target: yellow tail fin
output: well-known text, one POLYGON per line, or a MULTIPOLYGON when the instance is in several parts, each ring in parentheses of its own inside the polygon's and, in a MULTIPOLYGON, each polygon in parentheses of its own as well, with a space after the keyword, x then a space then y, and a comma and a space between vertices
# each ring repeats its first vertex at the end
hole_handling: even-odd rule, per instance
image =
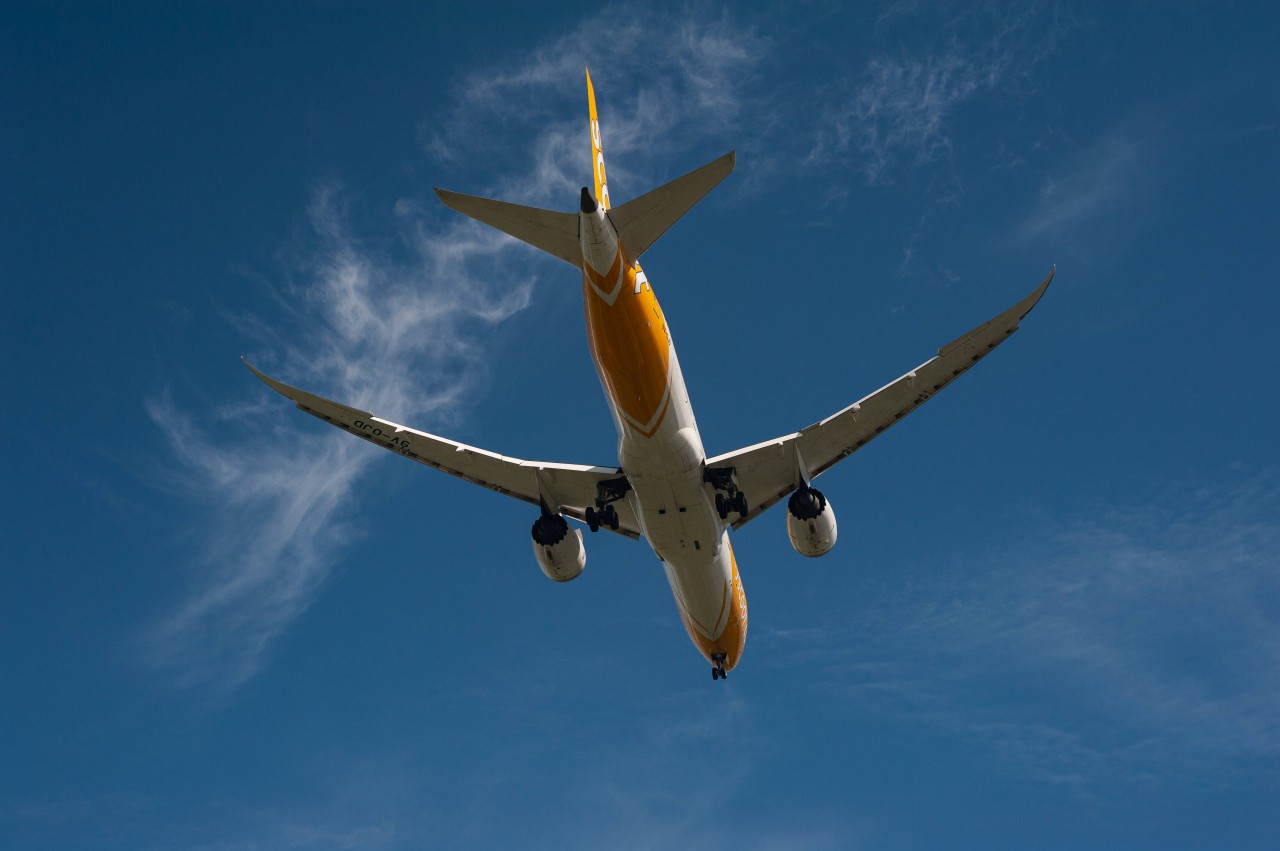
POLYGON ((587 90, 589 102, 590 134, 592 154, 592 165, 595 188, 595 197, 599 205, 606 210, 610 209, 609 193, 598 117, 594 90, 588 69, 586 74, 587 90))

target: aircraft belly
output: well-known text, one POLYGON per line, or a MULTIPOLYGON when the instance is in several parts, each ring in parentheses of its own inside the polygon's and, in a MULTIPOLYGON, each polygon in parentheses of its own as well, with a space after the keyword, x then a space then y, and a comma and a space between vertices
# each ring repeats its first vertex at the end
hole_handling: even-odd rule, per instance
POLYGON ((684 563, 699 563, 708 561, 714 557, 719 548, 721 529, 710 507, 699 476, 678 480, 645 480, 634 476, 630 477, 645 534, 654 550, 663 560, 684 563))
POLYGON ((683 436, 671 435, 661 461, 653 461, 654 470, 642 462, 627 469, 632 488, 628 496, 650 544, 660 558, 682 622, 694 644, 707 659, 720 658, 728 670, 739 660, 745 638, 745 600, 728 536, 715 510, 703 481, 701 461, 676 474, 668 470, 681 465, 675 461, 684 445, 683 436))
POLYGON ((723 527, 703 481, 704 450, 684 394, 684 383, 677 364, 673 364, 673 383, 680 401, 651 438, 645 438, 624 430, 619 448, 619 459, 632 487, 633 505, 650 545, 664 561, 682 564, 709 562, 719 551, 723 527))
POLYGON ((725 532, 717 556, 709 562, 686 564, 678 562, 664 562, 664 567, 682 623, 691 641, 707 660, 731 671, 740 660, 744 649, 747 629, 747 607, 745 594, 730 542, 725 532))
POLYGON ((727 569, 727 559, 716 558, 709 561, 682 564, 664 560, 665 572, 678 608, 686 624, 706 639, 716 639, 720 637, 733 611, 731 570, 727 569))

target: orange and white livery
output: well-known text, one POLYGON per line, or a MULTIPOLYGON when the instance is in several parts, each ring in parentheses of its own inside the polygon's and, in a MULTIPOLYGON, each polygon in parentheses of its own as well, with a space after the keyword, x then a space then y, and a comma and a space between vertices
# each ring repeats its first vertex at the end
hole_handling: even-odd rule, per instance
POLYGON ((618 465, 604 467, 527 461, 504 456, 419 431, 285 385, 249 367, 267 384, 322 420, 426 465, 538 506, 540 512, 530 531, 535 558, 546 576, 561 583, 579 577, 586 563, 582 531, 565 518, 636 539, 645 538, 661 561, 684 628, 719 680, 738 664, 746 643, 748 604, 729 533, 786 498, 786 526, 793 547, 804 556, 823 556, 835 543, 837 530, 832 506, 811 481, 922 404, 1008 337, 1043 294, 1054 274, 1016 305, 944 347, 933 358, 852 405, 797 432, 709 459, 704 449, 666 319, 638 259, 666 230, 735 168, 734 152, 618 207, 611 204, 594 90, 588 73, 589 129, 594 189, 583 187, 577 212, 565 214, 436 189, 444 204, 562 259, 580 270, 588 344, 618 431, 618 465))

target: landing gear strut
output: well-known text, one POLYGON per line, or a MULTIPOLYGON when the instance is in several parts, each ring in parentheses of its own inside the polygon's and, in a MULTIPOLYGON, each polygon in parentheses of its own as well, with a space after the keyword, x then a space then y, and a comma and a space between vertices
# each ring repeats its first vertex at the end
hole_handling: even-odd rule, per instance
POLYGON ((724 665, 726 658, 726 654, 722 653, 712 654, 713 667, 712 672, 713 680, 723 679, 727 679, 727 671, 724 665))
POLYGON ((615 531, 619 530, 619 518, 616 510, 612 503, 622 499, 631 488, 629 481, 624 477, 614 479, 604 480, 597 483, 597 495, 594 506, 585 507, 584 517, 591 531, 596 532, 603 526, 615 531))

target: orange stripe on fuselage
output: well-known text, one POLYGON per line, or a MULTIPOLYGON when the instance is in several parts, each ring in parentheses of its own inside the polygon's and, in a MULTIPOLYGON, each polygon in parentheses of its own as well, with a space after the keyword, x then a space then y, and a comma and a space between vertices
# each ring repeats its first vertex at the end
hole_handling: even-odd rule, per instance
POLYGON ((636 293, 637 264, 628 261, 620 252, 609 274, 600 276, 584 262, 583 297, 589 347, 611 400, 632 429, 647 438, 657 432, 669 407, 670 344, 664 316, 651 289, 644 283, 636 293), (622 265, 622 283, 616 299, 610 304, 596 291, 612 292, 617 281, 618 264, 622 265))
POLYGON ((730 601, 730 586, 727 582, 722 593, 722 598, 719 610, 711 626, 706 625, 692 615, 688 610, 687 605, 682 606, 682 610, 689 623, 699 635, 707 635, 713 632, 715 625, 719 624, 725 612, 726 607, 730 601))
POLYGON ((730 546, 732 569, 729 618, 724 629, 717 639, 708 638, 697 626, 677 596, 678 607, 682 622, 690 638, 710 662, 718 654, 724 654, 726 670, 731 670, 736 666, 744 650, 748 623, 748 613, 744 587, 741 580, 736 562, 736 558, 730 546))
POLYGON ((618 250, 608 271, 602 275, 594 270, 589 263, 584 262, 582 266, 585 278, 593 282, 600 291, 608 293, 613 291, 618 282, 618 276, 623 259, 622 251, 618 250))

